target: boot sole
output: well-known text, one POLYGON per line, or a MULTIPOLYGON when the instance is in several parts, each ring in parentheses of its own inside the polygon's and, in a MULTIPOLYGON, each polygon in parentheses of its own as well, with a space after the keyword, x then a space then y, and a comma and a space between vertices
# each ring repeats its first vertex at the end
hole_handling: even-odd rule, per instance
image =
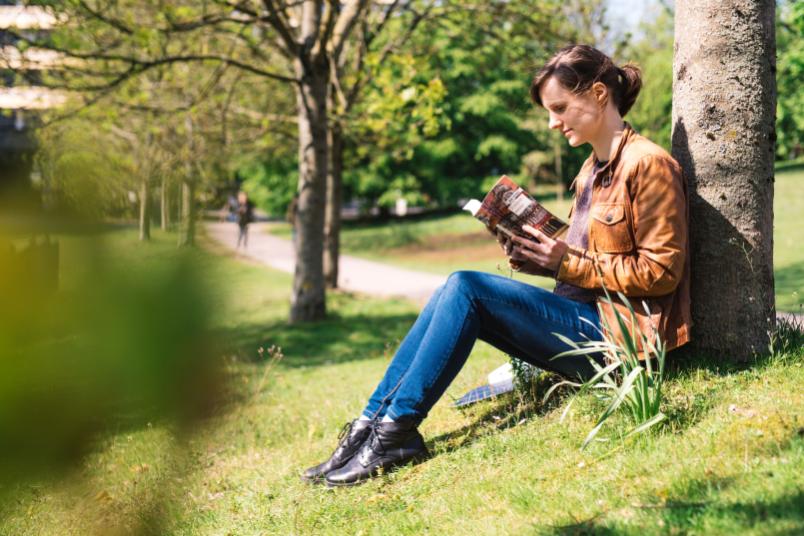
POLYGON ((305 483, 308 484, 315 485, 319 485, 323 484, 327 480, 325 476, 313 478, 305 478, 304 476, 300 476, 300 480, 305 483))

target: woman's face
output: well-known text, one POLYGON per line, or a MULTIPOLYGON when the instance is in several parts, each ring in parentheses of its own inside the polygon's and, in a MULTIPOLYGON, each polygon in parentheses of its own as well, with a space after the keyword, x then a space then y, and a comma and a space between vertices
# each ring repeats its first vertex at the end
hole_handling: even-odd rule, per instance
MULTIPOLYGON (((540 93, 542 104, 548 112, 548 124, 550 129, 557 129, 565 136, 572 147, 576 147, 592 141, 597 136, 602 122, 604 108, 601 104, 600 91, 606 91, 602 83, 582 94, 576 94, 564 88, 555 77, 550 77, 542 87, 540 93)), ((605 102, 605 93, 602 101, 605 102)))

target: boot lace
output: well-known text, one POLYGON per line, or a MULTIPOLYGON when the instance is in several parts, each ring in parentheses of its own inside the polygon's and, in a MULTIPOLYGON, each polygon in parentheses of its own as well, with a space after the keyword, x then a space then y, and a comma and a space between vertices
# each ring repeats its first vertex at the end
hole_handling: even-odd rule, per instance
POLYGON ((348 442, 348 438, 351 433, 353 427, 354 421, 349 421, 344 425, 339 433, 338 441, 340 445, 344 440, 348 442))
POLYGON ((372 430, 369 439, 367 443, 369 447, 375 454, 379 455, 383 455, 386 450, 382 442, 381 437, 379 433, 379 429, 380 421, 376 419, 371 425, 372 430), (379 446, 379 450, 374 447, 379 446))

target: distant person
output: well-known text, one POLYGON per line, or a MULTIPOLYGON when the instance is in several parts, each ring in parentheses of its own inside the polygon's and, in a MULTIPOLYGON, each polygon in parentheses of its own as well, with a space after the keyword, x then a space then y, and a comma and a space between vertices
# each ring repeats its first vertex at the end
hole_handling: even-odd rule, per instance
POLYGON ((226 221, 231 222, 237 221, 237 210, 238 202, 236 196, 231 194, 227 196, 227 200, 221 210, 220 221, 222 222, 226 221))
POLYGON ((253 220, 253 206, 246 193, 240 190, 237 197, 237 204, 236 213, 239 230, 237 245, 238 250, 241 246, 241 242, 244 249, 247 247, 248 235, 248 226, 253 220))
POLYGON ((616 327, 616 310, 625 311, 624 304, 602 301, 603 288, 646 302, 648 311, 635 307, 639 329, 649 333, 656 329, 669 350, 689 342, 690 318, 687 193, 680 166, 665 150, 637 133, 623 118, 633 105, 642 86, 640 70, 629 63, 619 68, 602 52, 587 45, 572 45, 562 49, 537 73, 530 86, 530 99, 547 111, 548 127, 559 131, 573 148, 590 143, 592 151, 577 175, 572 216, 566 240, 552 239, 530 227, 531 239, 497 237, 515 270, 528 274, 552 276, 558 282, 553 292, 510 278, 473 271, 457 271, 435 292, 402 342, 361 415, 345 426, 336 449, 328 460, 303 472, 302 479, 340 487, 360 483, 386 469, 427 456, 427 448, 417 427, 459 373, 478 338, 532 365, 572 378, 590 379, 596 373, 590 359, 604 366, 603 355, 550 358, 571 348, 554 335, 558 333, 576 342, 601 339, 601 316, 616 327))

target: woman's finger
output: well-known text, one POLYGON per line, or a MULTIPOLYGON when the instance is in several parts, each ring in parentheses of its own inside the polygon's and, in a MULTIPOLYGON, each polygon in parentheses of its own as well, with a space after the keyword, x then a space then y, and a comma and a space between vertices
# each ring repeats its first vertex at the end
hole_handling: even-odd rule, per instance
POLYGON ((534 237, 538 242, 543 243, 548 245, 556 241, 541 231, 529 225, 524 225, 523 229, 534 237))
POLYGON ((530 250, 521 248, 515 248, 512 257, 520 261, 534 262, 538 264, 540 261, 541 255, 538 254, 530 250))
POLYGON ((510 258, 516 261, 524 261, 528 260, 528 257, 526 257, 521 249, 517 247, 513 247, 510 256, 510 258))
POLYGON ((522 247, 524 249, 528 249, 534 251, 540 250, 541 246, 538 242, 534 240, 530 240, 517 236, 512 236, 512 239, 515 245, 522 247))

